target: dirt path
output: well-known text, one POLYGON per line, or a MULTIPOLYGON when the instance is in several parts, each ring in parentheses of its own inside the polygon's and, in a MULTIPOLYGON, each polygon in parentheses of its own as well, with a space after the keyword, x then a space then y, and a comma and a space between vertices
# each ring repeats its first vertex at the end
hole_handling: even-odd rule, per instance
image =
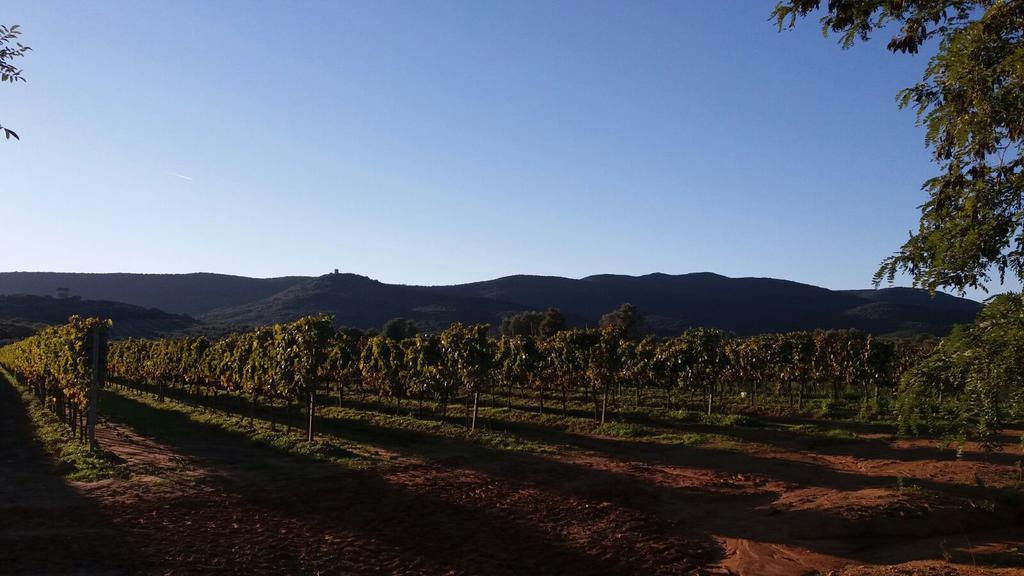
MULTIPOLYGON (((647 508, 657 508, 662 516, 689 523, 694 530, 710 535, 720 545, 720 558, 704 567, 713 573, 779 575, 851 571, 858 564, 869 565, 855 570, 856 574, 892 573, 887 565, 909 563, 918 570, 941 568, 940 574, 1024 573, 1024 557, 1020 552, 1024 536, 1024 509, 1019 498, 1012 503, 997 502, 1006 486, 1020 486, 1013 450, 1020 446, 1016 437, 1009 439, 1003 453, 986 454, 977 446, 969 446, 959 460, 937 450, 925 441, 869 444, 853 443, 835 453, 810 454, 766 444, 746 444, 741 451, 715 451, 595 438, 583 443, 593 448, 575 457, 563 458, 581 467, 636 480, 632 485, 621 483, 618 493, 632 497, 646 489, 651 495, 647 508), (1015 566, 1004 570, 977 568, 987 563, 1015 566)), ((572 491, 585 491, 586 487, 574 486, 572 491)))
POLYGON ((502 475, 406 460, 383 469, 343 471, 332 475, 306 474, 295 480, 257 483, 224 475, 217 464, 223 453, 190 446, 182 452, 141 437, 122 425, 103 428, 100 441, 127 460, 130 469, 143 471, 127 482, 112 482, 83 488, 120 530, 138 558, 159 572, 198 574, 206 573, 415 574, 680 574, 689 572, 718 553, 712 542, 689 541, 675 527, 656 518, 607 501, 579 498, 542 489, 529 480, 513 481, 502 475))
POLYGON ((32 451, 20 404, 5 391, 0 401, 0 567, 13 566, 12 574, 108 573, 185 574, 733 574, 766 576, 816 573, 973 575, 1024 573, 1020 567, 979 568, 991 562, 1009 566, 1020 557, 1012 548, 1024 542, 1019 518, 987 506, 985 499, 1013 476, 1012 459, 946 458, 923 444, 860 443, 810 454, 765 436, 762 443, 746 442, 741 450, 715 450, 588 437, 575 438, 570 448, 554 454, 497 453, 454 439, 426 439, 432 450, 418 454, 415 446, 388 446, 391 463, 358 471, 305 461, 233 435, 200 429, 187 441, 168 442, 143 436, 125 423, 105 422, 97 429, 101 443, 126 461, 131 478, 86 484, 64 483, 46 466, 44 455, 32 451), (437 458, 447 444, 453 457, 437 458))

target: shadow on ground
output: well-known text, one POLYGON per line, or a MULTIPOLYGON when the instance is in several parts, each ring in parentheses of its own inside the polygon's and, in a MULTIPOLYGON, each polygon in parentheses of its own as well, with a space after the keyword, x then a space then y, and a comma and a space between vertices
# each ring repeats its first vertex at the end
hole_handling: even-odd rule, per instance
MULTIPOLYGON (((841 506, 786 510, 773 506, 782 491, 811 488, 842 494, 874 489, 894 491, 897 479, 836 470, 822 464, 763 457, 756 454, 590 437, 527 423, 502 423, 512 432, 598 454, 612 464, 493 449, 471 440, 329 416, 319 418, 320 432, 377 446, 425 464, 356 471, 263 486, 235 485, 226 496, 235 508, 267 515, 267 523, 291 526, 313 539, 300 541, 290 562, 331 563, 331 546, 315 548, 322 533, 358 552, 347 556, 391 558, 392 568, 409 567, 430 571, 524 573, 533 561, 555 573, 669 573, 722 559, 721 537, 800 547, 856 562, 897 562, 942 557, 943 547, 926 539, 942 537, 947 548, 955 536, 983 528, 1020 525, 1021 507, 1002 490, 916 479, 914 485, 935 495, 926 498, 912 491, 910 497, 873 511, 841 506), (666 483, 650 473, 652 468, 677 468, 708 473, 712 483, 666 483), (996 502, 999 506, 963 508, 973 501, 996 502), (304 549, 303 541, 321 552, 304 549)), ((259 450, 269 459, 296 459, 269 446, 254 447, 249 436, 198 423, 182 414, 159 409, 116 394, 108 401, 112 416, 131 414, 131 423, 205 466, 230 473, 236 450, 259 450)), ((1017 557, 994 556, 997 562, 1017 562, 1017 557)), ((986 535, 975 535, 974 546, 985 542, 986 535)))
POLYGON ((57 474, 55 464, 33 434, 32 424, 18 393, 5 378, 0 377, 0 572, 7 574, 122 574, 132 572, 138 564, 138 558, 119 532, 101 511, 98 504, 82 494, 57 474))

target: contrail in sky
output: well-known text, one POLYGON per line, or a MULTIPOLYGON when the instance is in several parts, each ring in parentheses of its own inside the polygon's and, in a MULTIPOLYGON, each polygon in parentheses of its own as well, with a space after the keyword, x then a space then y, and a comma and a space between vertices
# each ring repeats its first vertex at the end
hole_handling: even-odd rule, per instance
POLYGON ((175 172, 171 171, 165 171, 166 174, 179 178, 186 181, 191 182, 194 180, 192 177, 175 172))

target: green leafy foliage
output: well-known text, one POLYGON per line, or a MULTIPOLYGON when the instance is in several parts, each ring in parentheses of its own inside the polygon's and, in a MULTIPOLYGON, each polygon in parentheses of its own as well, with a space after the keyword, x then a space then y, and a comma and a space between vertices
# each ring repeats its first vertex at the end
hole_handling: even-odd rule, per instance
POLYGON ((464 400, 472 429, 481 395, 490 394, 488 415, 499 405, 510 411, 532 405, 543 413, 553 394, 563 416, 579 417, 580 406, 592 406, 596 426, 625 424, 613 421, 630 399, 635 409, 658 405, 676 415, 684 404, 701 403, 705 424, 740 425, 758 420, 748 415, 729 414, 728 410, 760 411, 764 405, 801 413, 804 395, 816 397, 807 415, 827 401, 828 417, 843 417, 858 413, 849 406, 860 406, 862 418, 891 417, 877 407, 892 405, 876 399, 893 395, 900 377, 932 350, 929 343, 895 343, 854 331, 776 334, 736 339, 719 330, 691 329, 672 339, 629 339, 613 325, 599 330, 563 330, 545 338, 518 335, 491 338, 488 326, 454 324, 440 334, 420 334, 401 340, 331 328, 331 317, 319 316, 233 335, 211 343, 201 339, 150 341, 129 339, 111 345, 110 371, 119 379, 184 387, 192 395, 235 393, 248 395, 252 406, 269 404, 272 421, 274 405, 305 405, 309 416, 322 392, 331 385, 341 407, 343 388, 350 387, 363 403, 364 393, 376 391, 378 404, 389 398, 393 412, 401 413, 404 400, 415 400, 415 414, 422 414, 425 400, 436 401, 441 421, 446 420, 449 404, 464 400))
POLYGON ((550 308, 544 312, 527 311, 509 315, 503 318, 499 328, 500 333, 505 337, 520 336, 526 336, 540 338, 550 337, 556 333, 568 329, 568 321, 558 308, 550 308))
POLYGON ((94 432, 98 414, 90 390, 97 390, 92 386, 102 384, 105 377, 108 333, 112 323, 105 320, 72 316, 65 325, 46 328, 36 335, 0 348, 0 366, 13 373, 17 380, 29 386, 43 406, 52 411, 71 430, 71 436, 88 442, 88 451, 99 451, 94 432))
POLYGON ((46 328, 36 335, 0 349, 0 364, 15 374, 19 379, 33 387, 44 401, 55 401, 66 402, 83 411, 88 408, 88 390, 93 377, 93 339, 97 333, 101 339, 99 366, 105 365, 106 335, 111 323, 95 318, 83 318, 73 315, 65 325, 46 328))
POLYGON ((603 316, 600 320, 600 327, 616 332, 620 337, 630 339, 638 339, 642 337, 645 329, 644 324, 644 317, 637 307, 629 303, 624 303, 617 309, 603 316))
MULTIPOLYGON (((27 81, 22 74, 22 70, 15 65, 14 61, 24 56, 31 48, 22 44, 17 40, 21 34, 20 25, 0 25, 0 82, 14 83, 27 81)), ((20 139, 17 133, 6 127, 0 125, 0 130, 6 139, 20 139)))
POLYGON ((900 382, 897 410, 901 429, 905 432, 914 432, 924 429, 962 439, 974 437, 984 441, 991 440, 1007 421, 1024 419, 1024 295, 1009 293, 992 298, 972 326, 958 328, 928 355, 904 374, 900 382))
MULTIPOLYGON (((1024 159, 1022 155, 1024 128, 1024 3, 1008 0, 837 0, 828 2, 820 19, 824 32, 838 34, 845 48, 881 29, 896 30, 888 45, 890 51, 915 53, 929 39, 939 40, 921 81, 900 93, 900 105, 913 108, 926 132, 925 140, 939 172, 923 184, 930 197, 921 207, 920 225, 898 252, 884 261, 875 276, 876 283, 905 271, 913 276, 915 283, 933 291, 942 286, 983 288, 993 267, 1002 279, 1008 271, 1024 279, 1024 235, 1020 224, 1024 218, 1024 159)), ((778 3, 773 14, 780 27, 793 27, 798 19, 821 9, 821 0, 785 0, 778 3)))
POLYGON ((402 340, 414 337, 419 331, 418 326, 411 320, 404 318, 393 318, 384 324, 381 331, 382 335, 393 340, 402 340))

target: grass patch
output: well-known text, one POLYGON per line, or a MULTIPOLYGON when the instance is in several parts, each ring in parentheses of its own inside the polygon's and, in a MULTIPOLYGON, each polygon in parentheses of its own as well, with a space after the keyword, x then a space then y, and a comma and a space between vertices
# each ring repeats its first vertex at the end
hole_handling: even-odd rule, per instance
POLYGON ((698 421, 704 424, 712 426, 729 427, 762 428, 766 426, 766 423, 752 416, 741 414, 712 414, 710 415, 704 414, 700 416, 698 421))
POLYGON ((725 437, 717 434, 697 433, 664 433, 649 437, 645 440, 652 442, 671 445, 682 446, 706 446, 725 447, 730 445, 731 441, 725 437))
POLYGON ((926 492, 920 485, 913 483, 913 480, 899 475, 896 479, 896 489, 899 494, 905 496, 918 498, 924 496, 926 492))
POLYGON ((654 431, 647 427, 632 423, 623 423, 611 422, 602 426, 598 424, 595 432, 605 435, 619 438, 634 439, 648 439, 654 435, 654 431))
POLYGON ((732 448, 734 443, 723 435, 707 433, 681 431, 675 426, 666 426, 644 425, 631 422, 606 422, 603 426, 592 418, 551 414, 542 414, 502 408, 487 411, 487 418, 498 426, 503 422, 507 425, 529 426, 536 430, 535 434, 542 435, 556 432, 582 436, 597 436, 651 443, 680 446, 712 446, 718 448, 732 448))
POLYGON ((371 462, 363 446, 331 436, 321 436, 311 443, 279 424, 276 431, 271 429, 269 422, 256 418, 251 427, 247 418, 192 406, 168 397, 162 402, 144 393, 132 390, 108 390, 104 394, 104 411, 111 419, 128 424, 138 433, 171 443, 207 443, 214 438, 228 442, 246 440, 256 445, 274 449, 284 454, 350 467, 364 467, 371 462))
POLYGON ((28 386, 23 385, 5 370, 0 369, 3 377, 15 390, 27 412, 32 428, 32 434, 54 461, 57 471, 72 481, 91 482, 117 477, 127 477, 127 471, 114 454, 105 451, 91 452, 87 444, 78 440, 73 431, 54 414, 44 407, 28 386))
POLYGON ((534 435, 541 436, 548 432, 565 433, 576 435, 610 437, 631 440, 648 440, 663 431, 658 428, 630 422, 610 421, 602 425, 593 418, 551 413, 540 414, 536 412, 502 408, 481 410, 486 422, 495 427, 505 426, 526 428, 534 430, 534 435))
POLYGON ((842 429, 828 429, 812 424, 800 424, 788 426, 788 430, 801 436, 808 440, 808 446, 812 448, 849 443, 855 441, 859 438, 854 432, 842 429))
POLYGON ((321 417, 348 431, 354 431, 351 426, 356 423, 368 436, 375 433, 383 437, 396 434, 400 437, 402 432, 433 436, 435 440, 448 439, 465 440, 482 447, 505 451, 548 453, 555 451, 552 446, 524 438, 506 431, 497 430, 499 422, 492 418, 493 411, 482 409, 477 424, 477 430, 471 432, 463 425, 429 416, 418 416, 413 412, 398 413, 396 414, 343 407, 326 406, 319 409, 321 417))
MULTIPOLYGON (((199 398, 200 408, 168 389, 168 398, 174 401, 176 410, 186 411, 194 421, 208 423, 246 435, 256 441, 290 453, 330 459, 332 450, 347 450, 379 461, 392 459, 386 452, 415 458, 442 459, 455 456, 476 458, 500 458, 502 452, 552 453, 579 448, 587 437, 600 437, 674 446, 706 446, 718 449, 735 449, 735 441, 713 431, 679 429, 689 423, 705 424, 702 415, 676 411, 658 411, 642 421, 634 421, 628 414, 616 413, 603 425, 595 421, 592 410, 569 410, 563 414, 558 405, 542 414, 534 407, 523 405, 513 409, 493 403, 481 404, 476 432, 469 432, 466 427, 465 406, 455 402, 444 418, 431 406, 421 407, 411 401, 401 406, 350 398, 340 406, 331 398, 324 397, 318 409, 317 443, 307 445, 303 436, 269 431, 268 406, 257 407, 256 427, 249 428, 247 400, 236 396, 221 396, 218 405, 228 408, 228 416, 208 410, 211 400, 199 398)), ((720 426, 763 427, 762 421, 747 415, 718 415, 713 421, 720 426)), ((161 404, 149 393, 132 388, 127 394, 158 409, 165 409, 169 403, 161 404)), ((297 419, 294 411, 288 418, 297 419)), ((278 403, 279 418, 282 411, 278 403)))
POLYGON ((221 413, 204 406, 195 406, 169 396, 162 402, 145 392, 129 389, 109 392, 108 412, 113 418, 130 423, 138 432, 173 442, 210 442, 212 434, 219 432, 235 437, 223 439, 228 442, 242 438, 285 454, 352 468, 363 468, 392 460, 384 451, 413 456, 443 457, 483 448, 496 451, 551 452, 552 448, 514 435, 489 429, 486 421, 479 422, 477 431, 471 433, 463 426, 439 419, 419 418, 407 413, 394 414, 321 405, 317 412, 316 440, 310 443, 305 440, 305 429, 291 430, 279 420, 286 418, 279 406, 276 430, 272 430, 265 406, 260 408, 250 427, 247 408, 221 413), (119 397, 131 400, 118 402, 119 397))

